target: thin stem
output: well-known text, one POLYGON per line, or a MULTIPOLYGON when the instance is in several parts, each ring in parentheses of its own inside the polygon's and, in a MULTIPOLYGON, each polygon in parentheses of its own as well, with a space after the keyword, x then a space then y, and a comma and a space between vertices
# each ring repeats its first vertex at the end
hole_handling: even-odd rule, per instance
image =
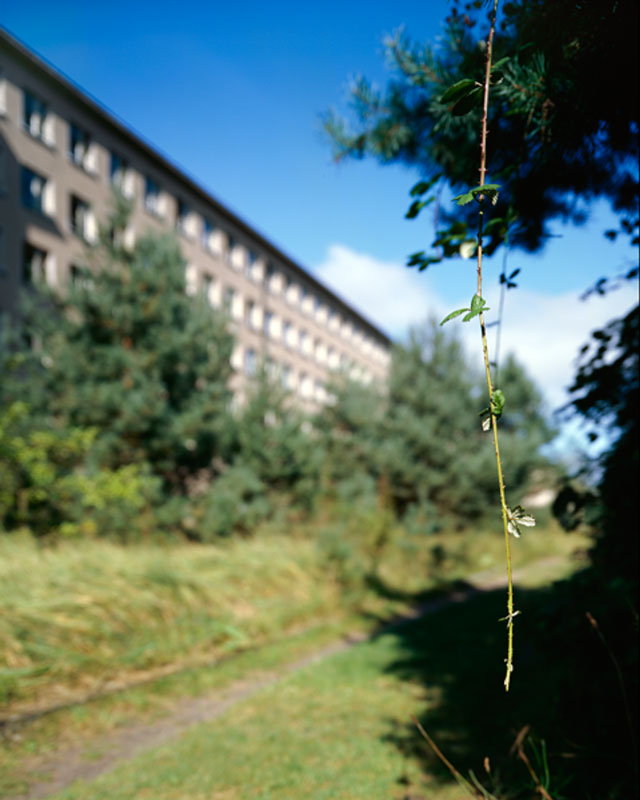
POLYGON ((629 732, 634 770, 637 780, 638 767, 637 746, 636 737, 622 671, 619 662, 601 630, 597 621, 590 612, 586 611, 586 616, 606 650, 613 664, 616 674, 622 698, 624 711, 629 732))
MULTIPOLYGON (((506 554, 508 582, 507 613, 508 644, 506 664, 506 674, 504 682, 505 690, 509 692, 511 676, 513 669, 513 630, 514 608, 511 545, 508 524, 508 514, 497 424, 497 415, 491 412, 491 423, 496 461, 506 554)), ((486 176, 488 111, 493 41, 496 23, 498 0, 494 0, 487 43, 487 52, 483 93, 483 106, 480 145, 480 186, 484 185, 486 176)), ((484 218, 484 196, 479 195, 480 207, 478 217, 477 280, 477 295, 482 297, 483 232, 484 218)), ((487 387, 490 403, 494 397, 484 312, 479 315, 487 387)))
POLYGON ((413 722, 422 736, 427 742, 435 754, 447 768, 457 782, 469 792, 472 796, 477 797, 477 793, 474 789, 449 760, 444 755, 414 715, 410 715, 413 722))

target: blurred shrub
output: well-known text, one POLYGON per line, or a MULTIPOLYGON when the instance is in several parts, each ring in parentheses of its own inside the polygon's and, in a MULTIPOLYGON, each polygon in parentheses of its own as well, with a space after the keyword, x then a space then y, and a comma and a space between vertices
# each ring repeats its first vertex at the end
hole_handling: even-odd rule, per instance
POLYGON ((39 536, 69 537, 80 536, 115 535, 123 541, 137 537, 153 528, 149 510, 160 498, 160 486, 145 464, 131 465, 115 469, 93 467, 87 456, 96 435, 95 429, 44 429, 33 425, 26 404, 13 402, 0 416, 0 519, 5 528, 26 527, 39 536))
POLYGON ((230 467, 214 481, 207 493, 192 501, 190 518, 187 532, 191 537, 201 541, 211 541, 219 537, 228 536, 235 532, 248 533, 269 516, 272 508, 265 485, 252 468, 241 464, 230 467))

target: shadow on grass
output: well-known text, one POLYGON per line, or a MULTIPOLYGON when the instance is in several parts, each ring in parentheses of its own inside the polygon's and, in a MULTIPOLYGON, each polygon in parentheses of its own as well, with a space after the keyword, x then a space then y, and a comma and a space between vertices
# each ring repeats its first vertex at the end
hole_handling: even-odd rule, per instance
MULTIPOLYGON (((516 607, 522 611, 515 626, 515 669, 509 694, 503 688, 506 636, 505 623, 497 620, 505 615, 505 591, 475 592, 464 601, 394 630, 405 653, 388 670, 405 680, 424 686, 427 710, 420 716, 421 723, 456 768, 466 776, 471 769, 488 783, 499 798, 528 798, 539 796, 523 762, 508 754, 518 733, 527 724, 531 730, 526 751, 539 777, 544 775, 543 746, 547 749, 550 774, 549 792, 553 798, 624 800, 637 796, 635 747, 626 708, 635 716, 637 705, 637 670, 636 621, 630 609, 622 607, 611 594, 594 595, 594 576, 589 569, 573 578, 542 589, 517 590, 516 607), (608 643, 606 647, 585 615, 589 610, 598 621, 608 643), (488 778, 483 765, 489 757, 492 777, 488 778), (626 704, 621 690, 618 667, 623 678, 626 704)), ((446 783, 453 779, 409 720, 402 730, 393 724, 387 737, 408 757, 422 762, 425 772, 446 783)), ((637 718, 630 721, 637 731, 637 718)))

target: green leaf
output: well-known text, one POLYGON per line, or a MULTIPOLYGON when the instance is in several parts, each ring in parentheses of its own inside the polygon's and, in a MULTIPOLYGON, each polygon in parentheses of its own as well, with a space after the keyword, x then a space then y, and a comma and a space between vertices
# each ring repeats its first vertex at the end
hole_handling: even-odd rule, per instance
POLYGON ((475 312, 479 312, 487 308, 485 299, 480 296, 474 293, 471 302, 470 309, 475 312))
POLYGON ((456 101, 470 93, 476 86, 476 82, 471 79, 463 79, 450 86, 440 98, 440 103, 450 103, 456 101))
POLYGON ((459 205, 465 205, 471 202, 474 198, 472 191, 470 191, 463 194, 457 196, 453 198, 455 202, 459 205))
POLYGON ((415 200, 410 207, 405 215, 405 218, 410 219, 415 218, 419 214, 422 209, 434 201, 435 198, 432 197, 425 200, 415 200))
POLYGON ((491 411, 495 416, 499 416, 502 414, 503 410, 506 400, 504 393, 499 389, 495 389, 492 393, 491 400, 491 411))
POLYGON ((450 111, 453 116, 462 116, 468 113, 476 106, 481 94, 481 87, 477 87, 471 91, 456 102, 450 111))
POLYGON ((408 267, 418 266, 419 271, 423 271, 432 264, 441 262, 442 258, 438 256, 427 256, 425 251, 420 251, 410 255, 407 262, 408 267))
POLYGON ((477 295, 474 295, 471 302, 471 307, 468 312, 463 318, 462 322, 467 322, 484 311, 489 310, 489 308, 486 304, 486 301, 481 297, 477 295))
POLYGON ((468 308, 457 309, 457 310, 450 313, 440 322, 440 326, 444 325, 445 323, 454 318, 468 311, 468 308))
POLYGON ((439 263, 443 259, 439 257, 429 257, 424 259, 423 259, 419 266, 419 271, 423 271, 432 264, 439 263))
POLYGON ((501 67, 510 60, 510 56, 507 56, 500 59, 493 64, 491 68, 492 71, 500 68, 501 67))
POLYGON ((409 267, 418 265, 422 260, 426 256, 425 251, 419 251, 409 255, 407 263, 409 267))
POLYGON ((484 185, 476 187, 469 192, 475 198, 482 196, 488 197, 494 206, 498 199, 500 184, 484 184, 484 185))
POLYGON ((494 228, 502 226, 505 224, 505 219, 502 217, 493 217, 484 227, 484 231, 485 235, 489 233, 494 228))
POLYGON ((463 194, 457 196, 452 199, 459 205, 465 205, 481 196, 488 197, 494 206, 496 204, 498 197, 500 185, 498 184, 484 184, 484 185, 476 187, 463 194))
POLYGON ((441 177, 443 173, 439 173, 427 181, 421 181, 414 185, 410 191, 410 196, 415 197, 421 196, 434 186, 441 177))

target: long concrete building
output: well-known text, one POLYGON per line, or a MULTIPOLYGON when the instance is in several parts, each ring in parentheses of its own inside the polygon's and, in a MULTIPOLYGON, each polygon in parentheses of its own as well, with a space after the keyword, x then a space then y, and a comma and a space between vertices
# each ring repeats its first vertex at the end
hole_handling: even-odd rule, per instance
POLYGON ((326 383, 331 372, 339 369, 364 382, 383 380, 388 368, 390 340, 384 333, 214 197, 198 183, 32 51, 0 28, 0 312, 14 312, 22 285, 40 279, 63 292, 88 248, 97 242, 98 224, 107 218, 116 187, 134 206, 124 240, 130 247, 144 231, 175 231, 186 263, 186 289, 191 295, 203 291, 212 307, 227 310, 236 344, 233 352, 234 388, 241 394, 245 382, 263 358, 303 407, 311 408, 327 399, 326 383))

